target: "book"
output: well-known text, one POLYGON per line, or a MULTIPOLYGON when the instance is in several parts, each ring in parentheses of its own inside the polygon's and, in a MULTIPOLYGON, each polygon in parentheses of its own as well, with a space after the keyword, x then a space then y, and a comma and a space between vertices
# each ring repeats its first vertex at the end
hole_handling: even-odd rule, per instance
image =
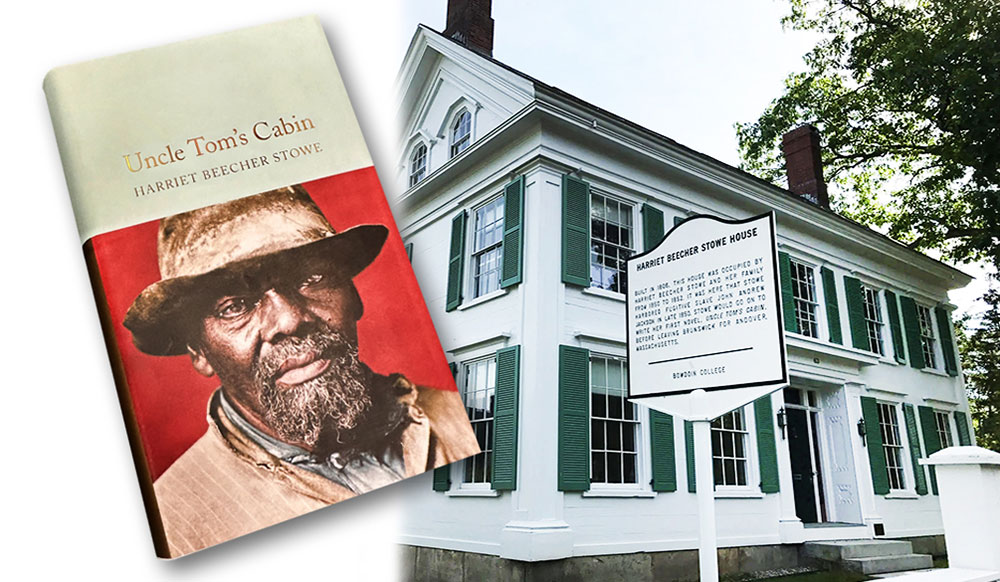
POLYGON ((332 55, 318 20, 310 16, 54 69, 45 79, 44 86, 157 554, 167 559, 182 556, 480 452, 332 55))

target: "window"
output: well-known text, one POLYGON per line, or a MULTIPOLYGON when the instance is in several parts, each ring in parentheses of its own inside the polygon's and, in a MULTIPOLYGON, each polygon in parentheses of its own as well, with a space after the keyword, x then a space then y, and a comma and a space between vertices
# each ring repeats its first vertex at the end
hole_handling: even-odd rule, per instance
POLYGON ((879 427, 882 438, 886 467, 890 489, 900 490, 905 488, 905 483, 903 465, 903 446, 900 434, 898 419, 895 404, 878 402, 879 427))
POLYGON ((414 150, 411 156, 410 161, 409 186, 412 187, 421 181, 426 176, 427 158, 427 148, 422 142, 414 150))
POLYGON ((472 298, 479 297, 499 289, 500 285, 503 251, 502 240, 504 225, 504 196, 499 196, 474 210, 474 223, 472 247, 472 298))
POLYGON ((481 483, 490 484, 492 480, 493 427, 496 381, 496 356, 492 356, 464 364, 465 374, 462 393, 470 423, 482 452, 464 460, 463 483, 481 483))
POLYGON ((799 331, 803 335, 815 338, 819 336, 817 317, 817 301, 814 269, 807 265, 791 260, 790 266, 792 281, 792 289, 795 307, 795 315, 799 331))
POLYGON ((939 439, 941 444, 941 448, 945 448, 954 446, 950 425, 949 413, 945 412, 939 412, 935 411, 936 426, 939 439))
POLYGON ((591 286, 623 294, 627 291, 626 278, 626 261, 632 254, 634 233, 633 220, 634 205, 592 192, 591 199, 591 256, 590 260, 591 270, 591 286))
POLYGON ((919 322, 921 347, 926 368, 936 368, 935 346, 936 340, 931 315, 930 308, 921 305, 917 305, 917 310, 919 322))
POLYGON ((869 351, 880 355, 884 355, 883 331, 883 326, 881 304, 878 290, 872 288, 863 284, 862 289, 864 305, 864 315, 868 338, 869 346, 869 351))
POLYGON ((716 486, 747 486, 747 437, 748 433, 742 409, 738 409, 721 416, 712 421, 711 429, 714 482, 716 486))
POLYGON ((471 140, 471 115, 467 110, 463 110, 456 117, 451 127, 450 144, 450 157, 454 157, 469 147, 471 140))
POLYGON ((638 484, 638 452, 637 447, 639 424, 636 406, 626 400, 627 364, 623 358, 594 355, 590 356, 591 380, 591 482, 607 484, 638 484))

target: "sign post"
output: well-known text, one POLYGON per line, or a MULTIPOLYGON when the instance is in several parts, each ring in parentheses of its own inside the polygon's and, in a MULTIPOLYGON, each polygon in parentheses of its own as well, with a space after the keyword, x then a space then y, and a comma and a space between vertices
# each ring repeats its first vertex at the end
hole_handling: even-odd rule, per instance
MULTIPOLYGON (((714 488, 707 485, 714 482, 711 444, 711 419, 693 420, 696 483, 701 483, 696 492, 699 522, 699 571, 701 580, 707 582, 715 582, 719 580, 717 551, 717 540, 714 499, 714 488)), ((706 393, 700 389, 693 392, 692 397, 696 400, 703 399, 706 393)))
POLYGON ((699 516, 699 560, 701 581, 718 582, 718 571, 711 438, 711 420, 788 384, 773 212, 748 219, 732 221, 706 215, 695 216, 674 227, 654 249, 628 259, 627 321, 629 366, 628 400, 692 421, 694 431, 695 475, 699 516))

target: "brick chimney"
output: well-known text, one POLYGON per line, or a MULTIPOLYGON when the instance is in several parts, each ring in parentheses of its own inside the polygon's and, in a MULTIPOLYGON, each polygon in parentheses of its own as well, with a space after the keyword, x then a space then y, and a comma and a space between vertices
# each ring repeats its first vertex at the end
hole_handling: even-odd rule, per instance
POLYGON ((443 34, 447 37, 454 39, 468 48, 487 57, 492 57, 494 25, 494 21, 491 16, 491 0, 448 0, 447 11, 447 24, 443 34))
POLYGON ((788 187, 791 192, 813 203, 825 208, 829 208, 829 200, 826 184, 823 177, 819 132, 813 125, 805 124, 785 134, 782 139, 782 147, 786 163, 786 170, 788 181, 788 187))

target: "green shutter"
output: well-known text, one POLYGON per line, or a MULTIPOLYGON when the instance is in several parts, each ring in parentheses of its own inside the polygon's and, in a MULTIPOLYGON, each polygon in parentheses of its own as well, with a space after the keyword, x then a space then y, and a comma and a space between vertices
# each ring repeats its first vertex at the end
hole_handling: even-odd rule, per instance
POLYGON ((883 495, 889 493, 889 483, 880 429, 877 403, 875 399, 870 397, 860 397, 862 414, 865 423, 866 435, 866 440, 873 484, 875 494, 883 495))
POLYGON ((648 251, 655 247, 663 238, 664 234, 664 216, 663 212, 648 204, 643 204, 641 210, 643 225, 644 251, 648 251))
POLYGON ((903 333, 900 319, 898 301, 896 296, 892 291, 886 290, 885 295, 889 317, 889 321, 895 360, 902 365, 906 361, 904 349, 903 337, 903 333))
POLYGON ((786 331, 796 333, 799 331, 796 317, 791 275, 790 258, 788 254, 783 252, 778 252, 779 264, 779 269, 784 327, 786 331))
POLYGON ((590 438, 589 434, 590 416, 589 408, 590 390, 590 372, 589 351, 581 348, 559 345, 559 410, 558 433, 558 490, 563 491, 585 491, 590 489, 590 438))
POLYGON ((672 492, 677 490, 674 444, 673 416, 650 409, 652 471, 653 475, 651 484, 654 491, 661 492, 672 492))
POLYGON ((829 331, 829 338, 832 343, 843 344, 839 307, 834 274, 832 270, 826 267, 821 267, 820 271, 823 284, 825 302, 828 327, 829 331))
POLYGON ((435 491, 444 492, 450 490, 450 465, 446 465, 434 469, 433 474, 433 490, 435 491))
POLYGON ((846 301, 852 338, 852 344, 854 348, 867 351, 871 351, 865 318, 864 295, 860 280, 846 275, 844 279, 846 301))
POLYGON ((971 446, 972 444, 967 415, 963 412, 957 411, 954 414, 959 443, 962 446, 971 446))
POLYGON ((899 301, 903 319, 905 337, 907 342, 910 365, 915 368, 920 369, 924 368, 924 362, 918 314, 916 304, 913 298, 900 295, 899 301))
POLYGON ((446 311, 452 311, 460 305, 462 299, 463 265, 465 246, 465 234, 466 216, 464 210, 452 220, 449 260, 447 290, 446 311))
POLYGON ((682 216, 674 216, 673 219, 673 225, 676 226, 683 222, 686 218, 682 216))
POLYGON ((562 282, 586 287, 590 285, 590 188, 588 183, 569 175, 564 175, 562 179, 562 282))
POLYGON ((779 481, 776 442, 775 437, 773 410, 770 395, 766 395, 754 400, 754 409, 761 482, 760 486, 762 493, 775 493, 779 491, 779 481))
POLYGON ((948 374, 952 376, 958 376, 958 371, 955 353, 955 348, 952 336, 953 327, 949 313, 943 306, 937 306, 934 311, 936 316, 940 337, 942 351, 945 363, 945 368, 948 374))
POLYGON ((502 268, 500 285, 503 289, 517 284, 522 281, 523 245, 523 227, 525 180, 523 176, 519 177, 507 185, 504 190, 504 228, 502 244, 503 251, 502 268))
POLYGON ((405 248, 408 260, 412 263, 412 261, 413 243, 405 243, 405 248))
POLYGON ((685 420, 684 425, 687 475, 688 491, 692 493, 696 493, 696 475, 694 449, 694 433, 693 422, 685 420))
POLYGON ((916 492, 920 495, 926 495, 928 492, 926 477, 922 466, 919 462, 921 455, 920 444, 914 411, 912 405, 903 403, 903 409, 912 463, 913 471, 916 477, 916 492))
POLYGON ((496 355, 495 404, 493 425, 492 488, 498 491, 516 489, 517 442, 518 437, 519 365, 520 346, 513 346, 497 350, 496 355))
MULTIPOLYGON (((918 406, 921 429, 923 436, 925 452, 928 457, 942 448, 942 444, 937 429, 937 425, 934 408, 922 406, 918 406)), ((930 473, 931 490, 934 495, 938 495, 938 491, 935 468, 931 465, 930 473)))

